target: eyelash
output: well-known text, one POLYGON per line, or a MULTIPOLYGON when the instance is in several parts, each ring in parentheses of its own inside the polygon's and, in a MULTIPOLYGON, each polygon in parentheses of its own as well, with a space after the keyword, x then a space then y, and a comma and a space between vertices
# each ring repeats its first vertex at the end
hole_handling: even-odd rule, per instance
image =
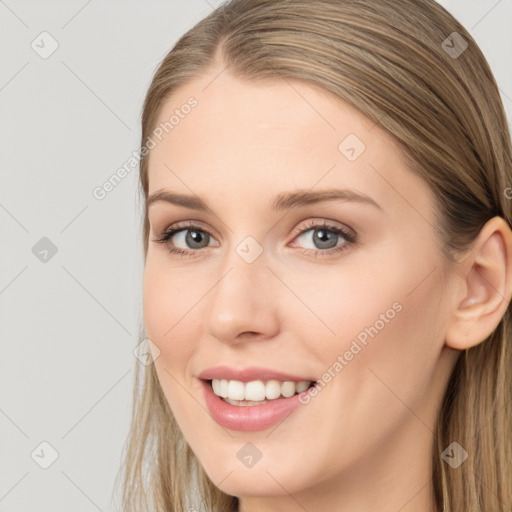
MULTIPOLYGON (((309 225, 301 227, 294 235, 294 239, 311 230, 322 230, 330 232, 343 237, 347 241, 339 246, 324 250, 318 249, 297 249, 306 254, 314 253, 316 257, 324 257, 332 255, 334 253, 338 253, 357 243, 356 236, 337 226, 327 224, 326 222, 322 223, 318 223, 318 221, 312 221, 309 225)), ((180 223, 164 231, 159 238, 153 239, 154 242, 166 244, 176 233, 186 230, 197 231, 202 233, 206 233, 211 236, 209 232, 196 225, 188 223, 180 223)), ((189 256, 193 257, 201 249, 187 250, 173 247, 168 245, 168 249, 170 253, 184 257, 189 256)))

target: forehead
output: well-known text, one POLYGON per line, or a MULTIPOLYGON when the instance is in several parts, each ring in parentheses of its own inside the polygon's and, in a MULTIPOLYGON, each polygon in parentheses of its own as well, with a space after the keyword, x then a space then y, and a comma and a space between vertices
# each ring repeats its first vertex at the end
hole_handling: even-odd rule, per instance
POLYGON ((192 96, 198 104, 189 113, 174 119, 175 124, 166 138, 170 145, 179 145, 180 139, 193 138, 197 146, 212 153, 220 141, 245 143, 256 149, 273 146, 290 146, 297 150, 297 144, 306 144, 307 149, 323 151, 330 146, 336 150, 341 136, 352 131, 362 138, 375 127, 375 123, 368 119, 347 103, 328 91, 302 81, 286 79, 278 79, 259 81, 242 81, 225 70, 220 75, 199 78, 181 87, 161 105, 157 125, 162 126, 181 109, 188 111, 186 104, 192 96))
POLYGON ((219 199, 230 192, 259 198, 282 191, 323 185, 353 187, 372 192, 385 201, 396 202, 399 190, 414 192, 414 187, 422 189, 425 209, 430 207, 426 183, 411 172, 398 143, 375 123, 363 115, 356 109, 327 91, 302 81, 286 79, 279 79, 256 82, 242 81, 225 71, 194 80, 177 90, 161 106, 156 126, 167 126, 149 157, 149 193, 167 188, 219 199), (192 97, 196 106, 188 109, 192 97), (169 120, 174 116, 171 129, 169 120))

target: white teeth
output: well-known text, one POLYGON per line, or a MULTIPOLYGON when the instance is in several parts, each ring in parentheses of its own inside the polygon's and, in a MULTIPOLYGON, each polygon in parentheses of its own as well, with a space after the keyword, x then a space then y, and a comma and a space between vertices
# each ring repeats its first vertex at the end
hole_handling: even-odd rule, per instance
POLYGON ((286 381, 282 384, 281 389, 281 394, 286 397, 290 397, 294 395, 295 393, 295 383, 291 381, 286 381))
POLYGON ((212 387, 215 394, 225 399, 225 401, 234 405, 258 405, 266 400, 271 400, 281 397, 279 396, 289 397, 302 392, 309 388, 311 381, 301 381, 297 382, 291 381, 286 381, 282 382, 275 380, 270 380, 266 382, 259 380, 252 381, 244 383, 240 381, 223 379, 212 379, 212 387))
POLYGON ((281 384, 279 381, 275 380, 270 380, 266 383, 265 388, 265 396, 269 399, 274 399, 278 398, 281 394, 281 384))
POLYGON ((300 393, 304 391, 309 388, 310 382, 311 381, 301 381, 296 384, 296 392, 299 393, 300 393))
POLYGON ((251 381, 246 383, 244 387, 245 387, 244 399, 252 401, 260 401, 265 400, 266 396, 266 388, 264 382, 257 380, 259 381, 251 381))
POLYGON ((220 381, 219 392, 219 396, 226 398, 228 395, 228 380, 226 379, 221 379, 220 381))
POLYGON ((228 383, 227 397, 234 400, 244 400, 244 389, 245 387, 243 382, 234 380, 230 380, 228 383))

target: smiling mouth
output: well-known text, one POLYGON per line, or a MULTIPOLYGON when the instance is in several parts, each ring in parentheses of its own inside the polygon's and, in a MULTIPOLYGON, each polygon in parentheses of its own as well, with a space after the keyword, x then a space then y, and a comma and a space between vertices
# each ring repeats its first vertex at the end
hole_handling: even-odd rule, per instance
POLYGON ((258 380, 244 382, 236 380, 222 379, 211 379, 206 381, 211 387, 214 394, 230 405, 239 406, 252 406, 261 405, 278 399, 289 398, 305 391, 314 385, 315 381, 280 381, 272 379, 266 381, 258 380))

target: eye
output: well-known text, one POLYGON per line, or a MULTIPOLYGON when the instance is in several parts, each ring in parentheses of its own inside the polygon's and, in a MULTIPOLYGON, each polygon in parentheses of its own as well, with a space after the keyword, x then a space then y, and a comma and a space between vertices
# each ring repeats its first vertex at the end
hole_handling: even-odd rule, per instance
POLYGON ((198 249, 202 249, 209 246, 211 241, 215 239, 206 231, 195 225, 187 224, 189 225, 176 225, 167 230, 158 238, 153 240, 158 243, 162 243, 167 245, 169 252, 182 255, 193 255, 198 249))
MULTIPOLYGON (((338 226, 330 225, 325 222, 321 223, 317 221, 313 221, 304 228, 304 225, 300 229, 299 234, 294 240, 299 241, 304 247, 306 253, 312 251, 317 254, 324 253, 321 255, 329 254, 333 252, 337 252, 345 249, 356 242, 356 237, 348 231, 338 226)), ((297 245, 295 241, 293 245, 297 245)))

